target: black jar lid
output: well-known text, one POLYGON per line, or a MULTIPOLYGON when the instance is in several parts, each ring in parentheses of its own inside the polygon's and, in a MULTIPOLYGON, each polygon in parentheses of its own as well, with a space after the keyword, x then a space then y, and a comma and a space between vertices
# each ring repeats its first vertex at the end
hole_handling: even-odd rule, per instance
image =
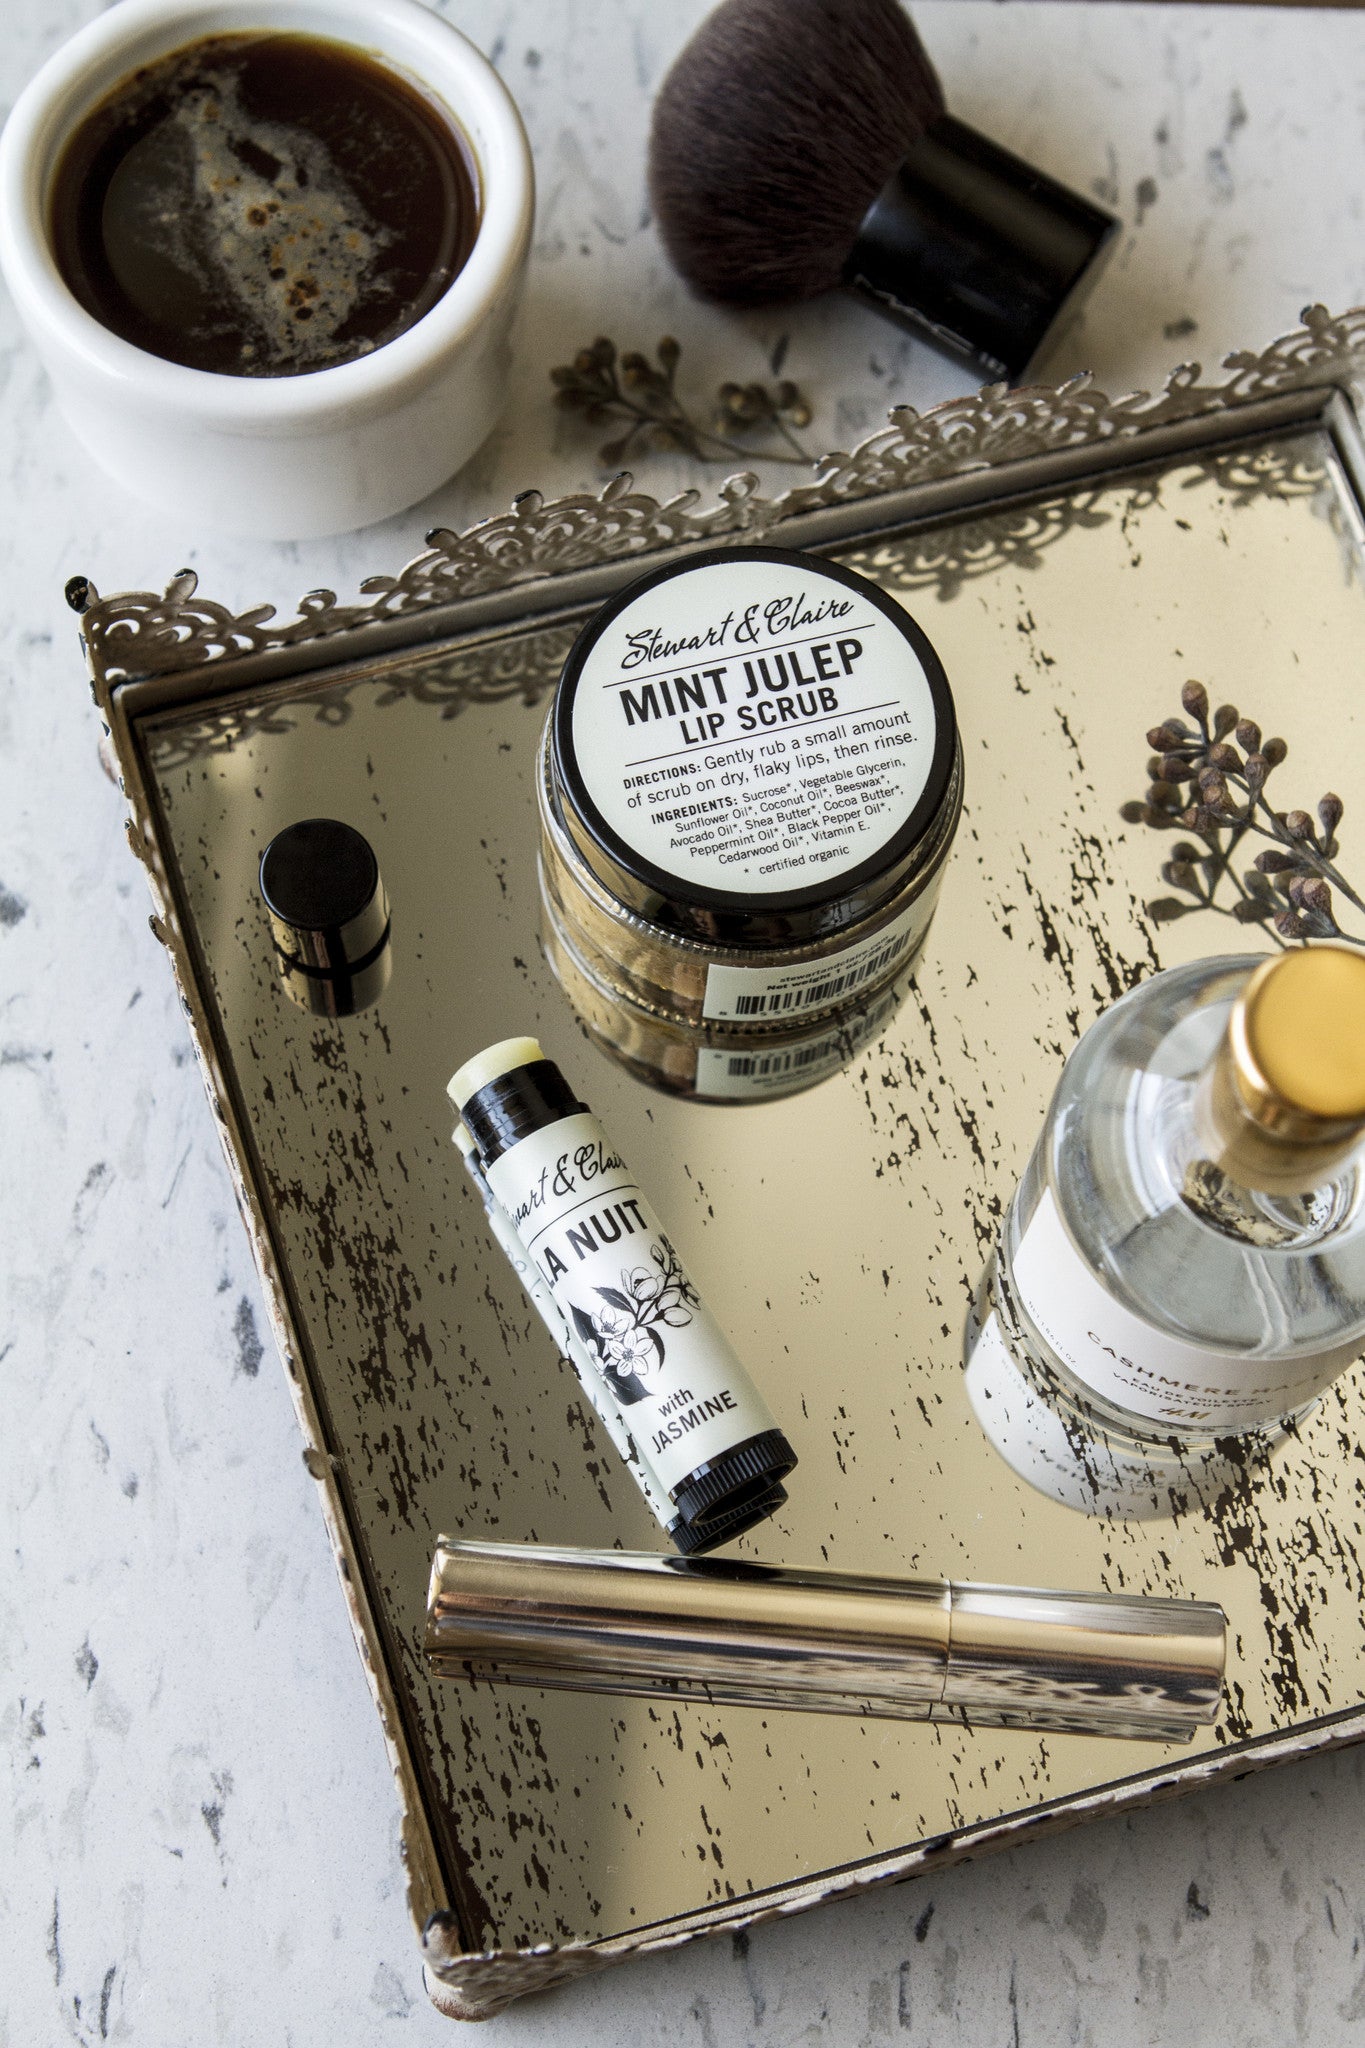
POLYGON ((574 642, 560 679, 551 720, 551 775, 564 825, 596 878, 626 907, 670 929, 732 945, 800 945, 847 928, 888 900, 921 866, 955 792, 960 763, 952 693, 932 643, 901 605, 867 578, 822 557, 764 546, 704 550, 634 581, 595 615, 574 642))

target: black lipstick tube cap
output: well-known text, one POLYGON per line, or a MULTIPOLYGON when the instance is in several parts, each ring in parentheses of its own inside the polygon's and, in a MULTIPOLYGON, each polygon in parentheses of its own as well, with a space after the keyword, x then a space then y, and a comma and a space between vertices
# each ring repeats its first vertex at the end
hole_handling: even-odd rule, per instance
POLYGON ((295 822, 278 833, 266 848, 259 868, 259 890, 268 915, 276 962, 284 988, 298 1005, 316 1015, 349 1015, 373 1002, 387 984, 391 972, 389 904, 373 849, 360 831, 336 819, 314 818, 295 822))

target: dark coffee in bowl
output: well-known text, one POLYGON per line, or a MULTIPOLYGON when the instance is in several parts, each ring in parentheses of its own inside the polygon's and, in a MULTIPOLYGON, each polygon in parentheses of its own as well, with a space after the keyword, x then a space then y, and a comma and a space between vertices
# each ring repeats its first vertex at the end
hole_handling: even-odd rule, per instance
POLYGON ((56 167, 50 206, 51 245, 63 279, 82 306, 111 331, 151 354, 201 370, 240 376, 292 376, 345 363, 393 340, 437 304, 470 255, 478 229, 477 179, 472 149, 446 113, 395 72, 348 45, 313 36, 259 33, 205 38, 130 75, 80 123, 56 167))

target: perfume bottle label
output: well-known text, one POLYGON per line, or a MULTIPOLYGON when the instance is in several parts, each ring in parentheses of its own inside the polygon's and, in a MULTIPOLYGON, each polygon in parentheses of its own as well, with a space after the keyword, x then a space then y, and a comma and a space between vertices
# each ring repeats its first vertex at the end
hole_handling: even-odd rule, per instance
POLYGON ((487 1179, 570 1327, 577 1333, 608 1394, 666 1490, 672 1491, 700 1467, 746 1439, 777 1426, 700 1297, 651 1207, 594 1116, 583 1112, 530 1134, 487 1167, 487 1179))
POLYGON ((1146 1418, 1213 1432, 1242 1430, 1274 1420, 1305 1405, 1360 1354, 1358 1339, 1309 1358, 1278 1358, 1215 1352, 1157 1328, 1114 1299, 1076 1250, 1060 1218, 1051 1189, 1047 1189, 1024 1233, 1010 1268, 1016 1297, 1041 1336, 1078 1380, 1115 1406, 1146 1418))
POLYGON ((738 967, 713 963, 708 968, 703 1007, 704 1018, 719 1021, 790 1020, 849 999, 870 984, 893 973, 922 939, 934 909, 934 892, 926 891, 872 936, 818 959, 778 968, 738 967))
POLYGON ((982 1322, 970 1321, 965 1349, 964 1387, 971 1407, 987 1438, 1012 1471, 1040 1492, 1080 1511, 1093 1512, 1097 1501, 1093 1454, 1089 1464, 1078 1456, 1065 1421, 1028 1387, 1011 1355, 993 1307, 982 1322))
POLYGON ((906 830, 922 801, 934 769, 940 715, 913 623, 891 599, 813 559, 797 565, 756 556, 711 563, 652 583, 604 623, 577 676, 572 705, 572 745, 584 793, 607 828, 656 872, 700 888, 763 898, 816 887, 861 868, 906 830))

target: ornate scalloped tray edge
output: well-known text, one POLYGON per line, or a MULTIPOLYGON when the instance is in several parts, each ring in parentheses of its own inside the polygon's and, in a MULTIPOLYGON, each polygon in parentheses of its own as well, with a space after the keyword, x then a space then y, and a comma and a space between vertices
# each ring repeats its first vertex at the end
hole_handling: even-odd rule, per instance
POLYGON ((76 574, 66 585, 67 600, 77 613, 95 681, 107 684, 285 648, 417 615, 522 583, 669 548, 762 540, 797 516, 1044 454, 1138 436, 1164 426, 1291 391, 1337 384, 1350 388, 1365 374, 1365 307, 1334 315, 1314 304, 1302 313, 1303 325, 1258 352, 1238 350, 1224 358, 1225 380, 1204 382, 1201 364, 1175 367, 1159 394, 1137 392, 1110 399, 1083 373, 1056 387, 989 387, 921 414, 908 405, 891 409, 886 426, 850 452, 834 451, 816 463, 812 481, 765 498, 752 471, 731 475, 708 506, 694 488, 662 501, 635 490, 630 472, 620 472, 598 492, 573 493, 547 502, 535 489, 518 494, 508 512, 480 521, 461 533, 439 528, 427 533, 427 547, 397 573, 368 576, 359 587, 363 602, 341 603, 333 590, 318 588, 300 598, 295 619, 282 621, 269 603, 238 611, 199 594, 196 572, 181 569, 160 593, 139 590, 102 597, 89 577, 76 574))

